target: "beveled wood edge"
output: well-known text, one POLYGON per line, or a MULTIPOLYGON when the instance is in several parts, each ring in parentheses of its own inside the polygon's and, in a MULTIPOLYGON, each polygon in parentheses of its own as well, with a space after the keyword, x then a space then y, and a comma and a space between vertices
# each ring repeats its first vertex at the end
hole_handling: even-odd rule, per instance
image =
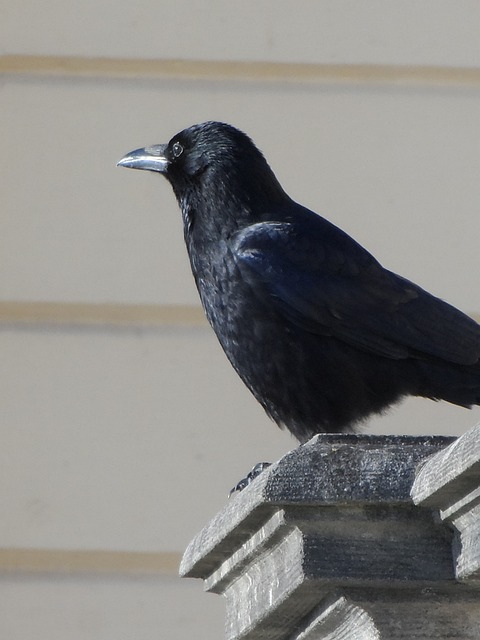
POLYGON ((336 64, 271 62, 263 61, 234 61, 216 60, 121 58, 30 55, 2 55, 0 59, 0 74, 15 74, 66 76, 137 78, 146 77, 170 78, 196 80, 233 80, 300 83, 332 83, 416 85, 444 85, 480 86, 480 68, 415 65, 336 64))
MULTIPOLYGON (((142 328, 183 327, 207 327, 207 322, 200 306, 192 305, 152 305, 130 304, 89 303, 14 301, 2 301, 0 305, 0 326, 43 326, 86 327, 104 326, 109 327, 142 328)), ((470 313, 471 317, 480 323, 480 313, 470 313)))
POLYGON ((148 574, 162 576, 178 576, 178 569, 180 562, 181 554, 176 552, 138 552, 128 551, 59 549, 19 548, 2 548, 0 552, 0 574, 16 574, 20 573, 35 574, 85 574, 118 574, 127 575, 148 574))
POLYGON ((27 326, 100 327, 151 328, 174 327, 203 327, 207 324, 201 307, 193 305, 155 305, 78 303, 54 302, 2 301, 0 305, 0 326, 12 326, 16 327, 27 326))

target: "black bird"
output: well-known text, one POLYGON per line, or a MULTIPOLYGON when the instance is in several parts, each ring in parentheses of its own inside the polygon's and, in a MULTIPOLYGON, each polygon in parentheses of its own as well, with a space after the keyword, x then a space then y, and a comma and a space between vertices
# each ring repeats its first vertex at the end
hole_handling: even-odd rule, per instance
POLYGON ((163 174, 172 186, 183 215, 184 235, 195 281, 208 319, 233 367, 272 419, 303 443, 316 433, 349 431, 362 421, 408 395, 420 396, 468 407, 480 403, 480 326, 466 315, 407 280, 383 268, 374 257, 335 225, 292 200, 284 191, 263 156, 248 136, 226 123, 208 122, 190 127, 174 136, 169 143, 132 151, 117 164, 130 168, 149 170, 163 174))

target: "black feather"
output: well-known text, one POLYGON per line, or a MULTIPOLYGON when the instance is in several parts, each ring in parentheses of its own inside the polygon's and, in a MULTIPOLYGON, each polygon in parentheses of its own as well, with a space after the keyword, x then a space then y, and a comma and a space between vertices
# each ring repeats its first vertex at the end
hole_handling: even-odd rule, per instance
MULTIPOLYGON (((468 406, 480 403, 480 326, 469 317, 407 280, 383 268, 364 248, 328 221, 294 202, 284 191, 261 153, 246 135, 229 125, 210 121, 178 133, 165 147, 166 166, 161 170, 172 185, 183 214, 185 238, 193 272, 205 312, 230 362, 267 412, 281 426, 286 426, 301 442, 320 432, 336 432, 350 429, 373 413, 380 412, 405 395, 417 395, 468 406)), ((152 169, 151 163, 133 165, 120 161, 128 167, 152 169)))

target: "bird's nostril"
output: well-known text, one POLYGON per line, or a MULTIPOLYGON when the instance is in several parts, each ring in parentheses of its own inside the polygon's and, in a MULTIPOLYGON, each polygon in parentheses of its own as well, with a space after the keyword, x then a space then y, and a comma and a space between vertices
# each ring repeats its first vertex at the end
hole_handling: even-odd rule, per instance
POLYGON ((153 145, 145 147, 145 152, 153 156, 159 157, 163 156, 165 149, 165 145, 153 145))

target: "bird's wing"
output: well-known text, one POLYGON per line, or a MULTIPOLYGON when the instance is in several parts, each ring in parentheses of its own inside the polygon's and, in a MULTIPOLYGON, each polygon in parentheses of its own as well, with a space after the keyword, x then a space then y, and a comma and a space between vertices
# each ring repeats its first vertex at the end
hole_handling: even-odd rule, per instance
POLYGON ((386 270, 364 249, 340 230, 329 224, 322 230, 294 223, 263 222, 253 225, 238 232, 233 239, 232 251, 243 278, 259 296, 268 297, 281 313, 293 323, 312 333, 333 336, 359 348, 394 359, 430 356, 465 365, 473 364, 480 359, 480 326, 469 317, 405 279, 386 270))

